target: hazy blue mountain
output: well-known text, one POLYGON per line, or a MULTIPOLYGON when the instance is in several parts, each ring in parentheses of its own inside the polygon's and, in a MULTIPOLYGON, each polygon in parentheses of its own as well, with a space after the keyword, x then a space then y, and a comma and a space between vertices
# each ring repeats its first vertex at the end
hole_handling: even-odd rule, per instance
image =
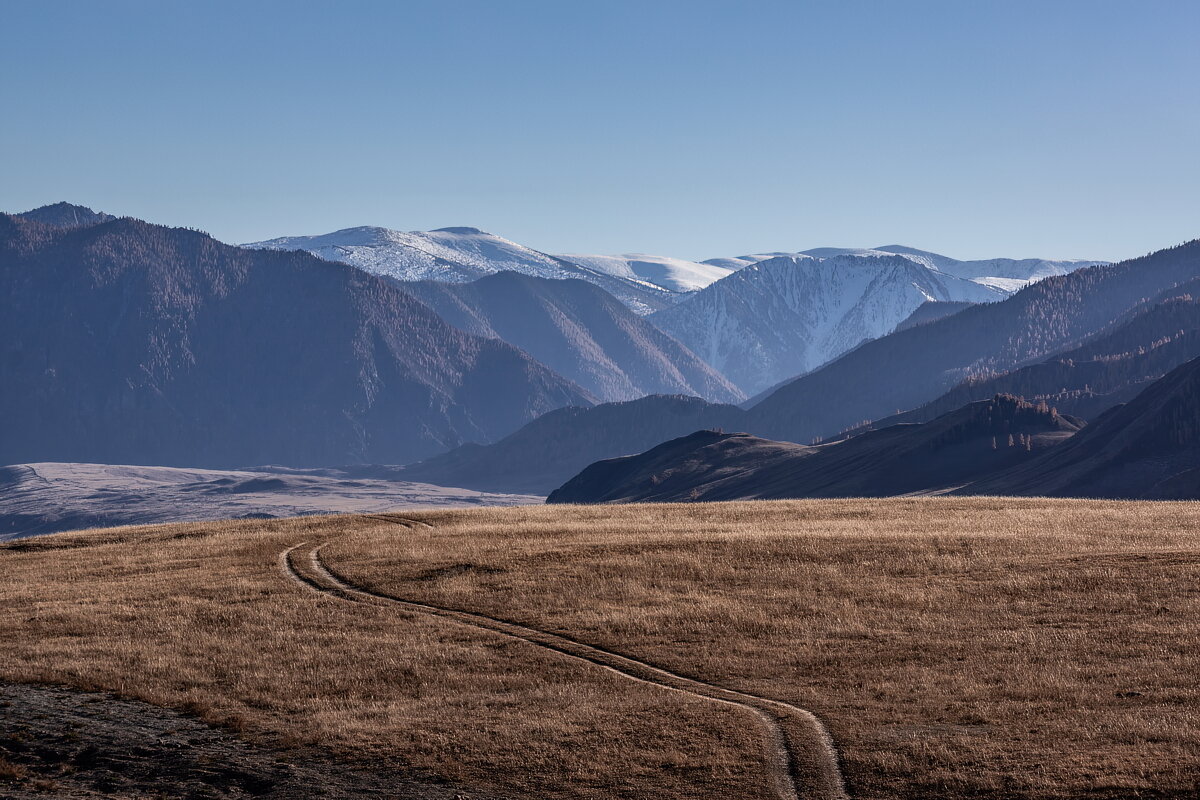
POLYGON ((251 249, 304 250, 327 260, 347 263, 369 272, 403 281, 429 280, 460 283, 503 271, 511 271, 535 277, 558 279, 578 278, 598 285, 639 314, 646 314, 674 304, 684 295, 646 281, 607 273, 529 248, 498 236, 470 227, 452 227, 429 231, 403 232, 380 227, 365 226, 341 230, 319 236, 289 236, 248 244, 251 249))
POLYGON ((737 406, 712 404, 692 396, 650 396, 634 401, 602 404, 591 408, 569 407, 550 412, 494 444, 483 446, 471 444, 407 467, 391 476, 395 479, 464 487, 486 491, 546 494, 593 461, 643 451, 663 441, 702 428, 737 427, 744 414, 737 406))
POLYGON ((1043 279, 1001 302, 981 304, 941 319, 867 342, 839 358, 783 386, 750 409, 747 429, 763 437, 804 442, 923 405, 952 389, 969 377, 1000 373, 1073 348, 1112 325, 1147 299, 1200 276, 1200 240, 1116 264, 1093 267, 1043 279))
POLYGON ((446 321, 470 334, 507 341, 583 387, 603 401, 631 400, 650 394, 690 394, 718 402, 737 402, 745 398, 735 387, 687 349, 594 284, 577 279, 559 280, 533 277, 513 272, 500 272, 466 284, 429 281, 401 283, 401 287, 433 309, 446 321))
POLYGON ((412 461, 469 441, 494 441, 554 407, 591 404, 590 394, 507 343, 471 336, 448 325, 427 307, 381 278, 300 252, 274 252, 230 247, 198 232, 121 219, 80 228, 60 228, 0 214, 0 295, 6 312, 0 318, 0 396, 0 464, 53 461, 223 467, 267 463, 302 465, 412 461))
POLYGON ((1037 458, 963 487, 959 494, 980 494, 1200 500, 1200 357, 1180 366, 1149 386, 1128 403, 1112 408, 1067 442, 1037 458))
POLYGON ((1010 396, 999 396, 963 407, 923 425, 897 425, 840 442, 813 446, 767 440, 747 434, 701 431, 662 444, 644 453, 594 463, 548 496, 548 503, 670 502, 827 497, 889 496, 957 487, 977 477, 1033 460, 1046 448, 1057 445, 1081 428, 1080 422, 1010 396))

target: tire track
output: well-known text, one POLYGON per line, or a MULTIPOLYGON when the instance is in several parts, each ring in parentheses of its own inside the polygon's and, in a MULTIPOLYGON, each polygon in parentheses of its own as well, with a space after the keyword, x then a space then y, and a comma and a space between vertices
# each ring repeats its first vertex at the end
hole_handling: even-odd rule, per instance
MULTIPOLYGON (((306 570, 297 569, 297 551, 309 544, 303 542, 284 551, 279 559, 286 576, 313 590, 350 601, 398 606, 410 612, 432 615, 513 638, 588 663, 631 680, 717 702, 754 715, 767 731, 765 759, 770 768, 770 781, 776 797, 782 800, 849 800, 831 734, 814 714, 794 705, 683 676, 624 655, 557 634, 481 614, 392 597, 357 585, 332 570, 320 555, 326 542, 308 549, 306 570)), ((384 520, 398 524, 417 523, 392 517, 384 520)))

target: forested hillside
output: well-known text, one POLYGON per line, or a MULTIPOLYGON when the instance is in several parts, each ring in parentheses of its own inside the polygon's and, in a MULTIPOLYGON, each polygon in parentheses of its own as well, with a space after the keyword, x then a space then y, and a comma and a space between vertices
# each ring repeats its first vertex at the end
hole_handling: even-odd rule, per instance
POLYGON ((1083 343, 1146 299, 1200 276, 1200 241, 1195 241, 1117 264, 1086 268, 1067 275, 1050 277, 1028 287, 1003 302, 975 306, 948 317, 870 341, 829 364, 783 386, 750 410, 747 424, 756 433, 778 439, 804 442, 922 405, 971 377, 1004 371, 1083 343))
POLYGON ((590 395, 507 343, 475 337, 452 328, 422 304, 380 278, 300 252, 251 251, 225 245, 202 233, 123 219, 64 229, 0 214, 0 294, 7 303, 0 321, 0 415, 6 422, 0 445, 0 463, 64 461, 222 467, 257 464, 328 465, 366 461, 404 463, 471 440, 493 441, 554 407, 591 404, 590 395))

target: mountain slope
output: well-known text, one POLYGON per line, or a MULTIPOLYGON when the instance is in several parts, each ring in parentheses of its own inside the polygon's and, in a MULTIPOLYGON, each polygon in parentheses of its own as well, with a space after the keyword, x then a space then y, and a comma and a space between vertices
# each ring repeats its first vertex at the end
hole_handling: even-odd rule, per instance
POLYGON ((935 400, 901 414, 875 421, 870 427, 878 428, 901 422, 923 422, 967 403, 1002 393, 1016 394, 1032 401, 1044 401, 1065 413, 1091 419, 1115 405, 1128 401, 1167 372, 1200 355, 1200 299, 1189 294, 1142 303, 1134 313, 1128 314, 1078 347, 1057 353, 1047 360, 998 374, 986 374, 969 378, 935 400))
POLYGON ((18 215, 24 219, 61 228, 70 228, 85 227, 116 219, 111 215, 101 212, 96 212, 89 208, 64 202, 60 202, 31 210, 18 215))
POLYGON ((700 290, 733 272, 733 268, 689 261, 675 258, 642 254, 628 254, 617 256, 565 254, 561 258, 587 267, 597 271, 629 279, 648 282, 675 292, 691 292, 700 290))
POLYGON ((1033 461, 960 489, 959 494, 987 494, 1167 499, 1200 499, 1200 357, 1180 366, 1145 389, 1128 403, 1111 409, 1073 439, 1033 461))
POLYGON ((968 302, 956 301, 926 301, 895 327, 894 331, 902 330, 931 322, 961 311, 974 304, 968 302))
POLYGON ((868 339, 887 334, 927 300, 984 302, 1001 299, 1002 294, 972 282, 939 274, 905 257, 894 255, 838 255, 823 259, 806 256, 772 258, 743 268, 673 307, 651 315, 651 321, 696 353, 750 395, 782 380, 816 368, 868 339))
POLYGON ((712 404, 694 397, 650 396, 634 401, 602 404, 591 408, 567 407, 546 414, 492 445, 465 445, 450 452, 407 467, 391 476, 395 479, 464 487, 486 491, 546 494, 596 460, 640 452, 663 441, 700 428, 736 427, 744 414, 737 406, 712 404))
POLYGON ((67 231, 0 214, 0 293, 7 311, 0 319, 0 416, 6 428, 0 440, 0 463, 59 461, 223 467, 258 463, 319 464, 416 460, 469 440, 494 440, 553 407, 591 402, 581 389, 506 343, 470 336, 447 325, 428 308, 380 278, 303 253, 246 250, 224 245, 201 233, 124 219, 67 231))
POLYGON ((890 496, 959 485, 975 477, 1035 458, 1035 454, 1062 441, 1080 428, 1080 423, 1012 397, 1000 396, 964 407, 924 425, 899 425, 832 444, 809 446, 766 440, 746 434, 723 434, 705 430, 665 443, 639 455, 603 461, 592 465, 547 497, 549 503, 664 502, 831 497, 890 496))
POLYGON ((532 277, 513 272, 501 272, 464 285, 429 281, 399 284, 405 291, 421 300, 453 326, 477 336, 502 339, 524 351, 605 401, 631 400, 650 394, 689 394, 720 402, 737 402, 745 398, 737 389, 687 349, 595 285, 581 280, 554 280, 532 277))
POLYGON ((748 429, 768 438, 805 442, 921 405, 950 390, 971 375, 1005 371, 1081 344, 1085 339, 1105 329, 1145 299, 1200 276, 1200 240, 1118 264, 1094 267, 1041 280, 1002 302, 977 305, 945 318, 870 341, 832 362, 783 386, 749 410, 748 429))
POLYGON ((371 273, 403 281, 431 280, 462 283, 502 271, 512 271, 536 277, 557 279, 578 278, 598 285, 641 315, 670 306, 680 298, 678 294, 647 282, 597 271, 523 246, 498 236, 469 227, 454 227, 425 232, 404 232, 370 226, 346 229, 323 235, 283 237, 244 245, 249 248, 279 250, 304 250, 325 259, 350 264, 371 273))
POLYGON ((851 248, 821 247, 794 253, 770 253, 729 258, 710 259, 702 263, 736 270, 754 263, 785 255, 806 255, 819 258, 827 258, 839 255, 856 255, 865 256, 887 254, 903 255, 933 270, 957 277, 974 281, 1008 293, 1016 291, 1028 284, 1049 276, 1066 274, 1080 268, 1105 264, 1110 262, 1076 259, 1061 260, 1000 258, 964 261, 902 245, 888 245, 872 248, 851 248))
MULTIPOLYGON (((901 245, 886 245, 874 249, 881 251, 905 255, 922 262, 931 268, 957 277, 979 281, 998 279, 1005 281, 1015 281, 1022 285, 1056 275, 1064 275, 1081 268, 1104 265, 1111 262, 1080 259, 1055 260, 1034 258, 1026 259, 999 258, 963 261, 938 254, 901 245)), ((1019 288, 1017 284, 1007 284, 1019 288)))

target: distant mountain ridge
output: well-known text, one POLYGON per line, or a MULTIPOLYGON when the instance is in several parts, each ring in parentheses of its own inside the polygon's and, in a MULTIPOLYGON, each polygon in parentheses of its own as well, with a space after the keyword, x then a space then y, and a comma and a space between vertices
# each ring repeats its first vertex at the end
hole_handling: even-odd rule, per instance
POLYGON ((1148 298, 1200 277, 1200 241, 1194 241, 1120 263, 1093 267, 1043 279, 1001 302, 976 305, 949 316, 869 341, 827 364, 784 385, 750 409, 749 431, 773 439, 806 442, 922 405, 947 392, 972 375, 1003 372, 1075 347, 1114 324, 1148 298))
POLYGON ((304 250, 324 259, 350 264, 371 273, 403 281, 433 280, 456 283, 467 282, 502 271, 511 271, 535 277, 558 279, 578 278, 596 284, 640 314, 646 314, 671 305, 679 299, 679 294, 648 282, 610 274, 540 252, 495 235, 470 227, 448 227, 426 232, 403 232, 380 227, 362 226, 316 236, 291 236, 244 244, 247 248, 277 250, 304 250))
POLYGON ((664 443, 644 453, 594 463, 548 496, 548 503, 677 502, 824 497, 887 496, 952 488, 983 474, 989 474, 1034 459, 1037 454, 1079 431, 1083 423, 1010 396, 997 396, 990 400, 973 403, 922 425, 897 425, 840 442, 815 446, 770 441, 742 433, 736 434, 702 431, 664 443))
POLYGON ((0 464, 53 461, 227 467, 259 463, 306 465, 412 461, 469 441, 494 441, 545 412, 566 405, 590 405, 594 399, 581 388, 504 342, 471 336, 449 326, 424 305, 381 278, 303 253, 246 250, 225 245, 197 231, 167 228, 125 218, 84 227, 60 228, 0 213, 0 293, 7 307, 0 321, 0 417, 7 421, 0 442, 0 464))
POLYGON ((731 274, 736 269, 705 263, 693 262, 677 258, 640 254, 628 254, 617 256, 565 254, 560 258, 606 273, 635 280, 649 282, 675 292, 687 293, 700 290, 731 274))
POLYGON ((541 416, 505 438, 490 445, 469 444, 393 473, 393 479, 457 486, 486 491, 545 494, 594 461, 643 451, 663 441, 702 428, 736 428, 745 413, 735 406, 709 403, 698 398, 682 396, 649 396, 634 401, 601 404, 594 407, 565 407, 541 416))
POLYGON ((1174 288, 1164 293, 1175 296, 1150 299, 1078 347, 1056 353, 1051 358, 1004 372, 970 377, 940 397, 912 410, 874 421, 870 427, 877 428, 900 422, 923 422, 969 402, 1000 393, 1016 394, 1035 401, 1043 400, 1061 411, 1091 419, 1115 405, 1128 401, 1158 378, 1200 354, 1200 298, 1174 288))
POLYGON ((79 228, 110 221, 117 218, 113 216, 102 212, 97 212, 87 207, 63 202, 59 202, 30 210, 19 215, 24 219, 61 228, 79 228))
MULTIPOLYGON (((1190 327, 1187 291, 1200 273, 1200 243, 1189 243, 1121 264, 1081 270, 1065 276, 1051 277, 1000 303, 976 305, 865 343, 813 373, 787 381, 747 409, 695 403, 686 421, 695 423, 688 431, 655 403, 623 403, 554 412, 493 445, 456 453, 441 462, 439 477, 427 477, 418 469, 413 479, 437 482, 450 476, 461 485, 490 490, 546 492, 556 476, 560 484, 571 477, 570 466, 588 457, 593 461, 644 451, 669 438, 705 428, 746 431, 760 437, 805 444, 861 425, 864 420, 880 420, 938 398, 973 374, 990 376, 992 393, 981 397, 973 391, 917 414, 905 414, 892 421, 924 422, 996 393, 1021 394, 1031 386, 1050 386, 1058 379, 1053 372, 1043 383, 1005 382, 1004 369, 1078 348, 1077 357, 1084 358, 1088 340, 1097 348, 1089 358, 1133 347, 1128 368, 1111 361, 1111 380, 1127 381, 1110 405, 1132 396, 1159 371, 1193 354, 1200 332, 1192 331, 1150 348, 1163 332, 1190 327), (538 476, 528 484, 490 484, 488 470, 538 476), (554 459, 560 446, 580 456, 572 461, 554 459), (624 433, 635 426, 647 435, 626 439, 624 433), (1107 344, 1095 336, 1112 335, 1107 344)), ((1090 417, 1088 405, 1063 406, 1090 417)))
POLYGON ((781 381, 817 368, 868 339, 885 336, 926 301, 992 302, 1006 297, 1003 292, 933 270, 904 256, 889 254, 850 255, 839 254, 824 258, 809 256, 780 256, 746 266, 674 306, 651 315, 650 320, 722 373, 749 396, 781 381))
POLYGON ((818 258, 827 258, 839 255, 855 255, 866 256, 888 254, 905 256, 931 269, 956 277, 975 281, 1010 293, 1042 278, 1066 274, 1080 268, 1103 265, 1111 262, 1081 259, 1023 259, 999 258, 976 260, 960 260, 939 254, 902 245, 887 245, 873 248, 854 248, 822 247, 791 253, 777 252, 707 260, 702 263, 734 270, 775 257, 805 255, 818 258))
POLYGON ((418 298, 453 326, 480 337, 499 338, 521 349, 552 369, 576 382, 602 401, 631 400, 654 394, 690 394, 718 402, 738 402, 745 397, 721 375, 675 340, 633 312, 595 284, 576 279, 560 280, 533 277, 514 272, 499 272, 466 284, 429 281, 398 283, 406 292, 418 298))
POLYGON ((1112 408, 1072 439, 1034 460, 965 486, 957 494, 982 494, 1095 497, 1129 499, 1200 499, 1200 357, 1176 368, 1125 404, 1112 408))

